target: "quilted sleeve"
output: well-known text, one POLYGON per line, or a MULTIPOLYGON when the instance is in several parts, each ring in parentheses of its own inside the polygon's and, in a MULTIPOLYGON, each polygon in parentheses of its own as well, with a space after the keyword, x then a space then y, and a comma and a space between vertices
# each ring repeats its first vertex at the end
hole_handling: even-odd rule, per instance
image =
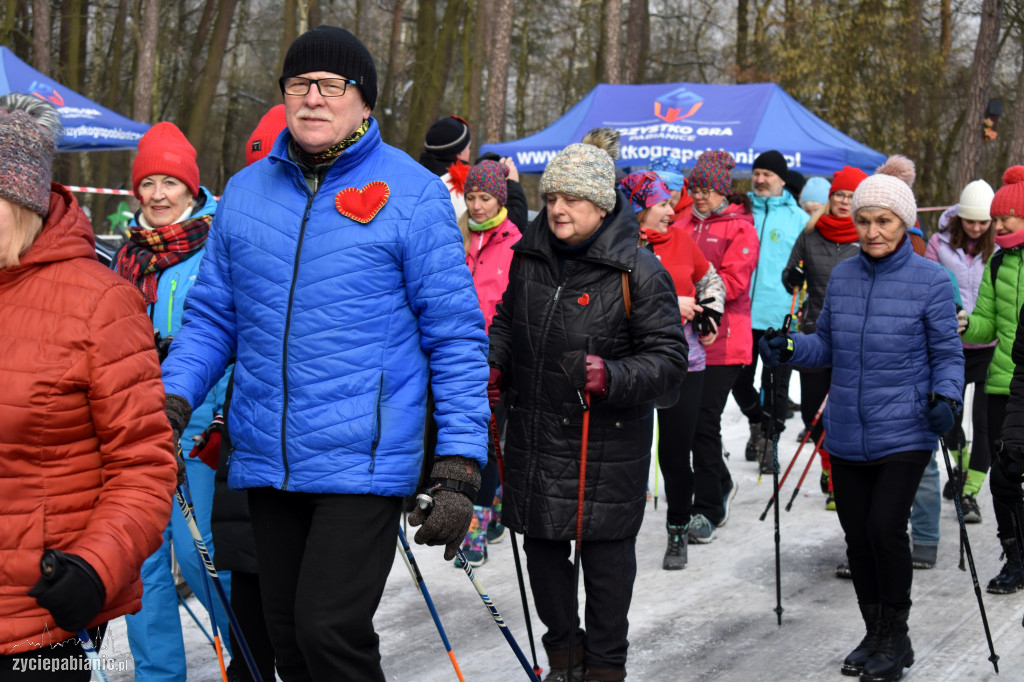
POLYGON ((990 270, 994 259, 990 258, 985 268, 975 306, 969 317, 969 324, 962 336, 962 342, 976 344, 986 344, 996 340, 997 330, 997 314, 995 302, 995 293, 990 270))
POLYGON ((793 355, 789 362, 793 365, 800 367, 832 367, 831 304, 832 283, 836 280, 831 280, 827 291, 822 309, 817 319, 816 332, 809 334, 796 334, 792 336, 794 347, 793 355))
POLYGON ((152 324, 145 314, 141 296, 135 287, 119 283, 106 292, 90 319, 90 333, 86 348, 89 378, 88 401, 99 444, 102 466, 102 487, 86 528, 77 541, 64 550, 82 556, 97 572, 104 584, 109 601, 117 598, 120 591, 138 576, 143 561, 159 547, 170 513, 177 468, 171 450, 171 431, 164 409, 164 395, 157 356, 153 345, 152 324))
POLYGON ((211 389, 225 374, 226 367, 235 355, 236 341, 236 319, 226 239, 223 234, 230 213, 218 213, 212 223, 195 284, 189 290, 185 305, 183 324, 175 336, 169 355, 162 365, 164 384, 167 394, 181 395, 195 408, 201 404, 211 389))
POLYGON ((934 273, 925 310, 924 322, 929 362, 931 369, 932 391, 960 403, 964 385, 964 358, 961 341, 957 331, 956 309, 953 294, 953 288, 948 271, 940 266, 933 267, 934 273))
POLYGON ((739 227, 727 246, 722 258, 722 262, 718 272, 726 287, 727 301, 737 298, 741 293, 750 291, 751 279, 758 262, 759 248, 756 231, 753 226, 746 222, 737 220, 739 227))
POLYGON ((436 410, 434 416, 438 427, 437 456, 456 455, 478 459, 482 466, 487 460, 487 424, 489 416, 486 389, 489 372, 487 362, 487 336, 471 274, 465 263, 465 253, 448 197, 442 191, 441 183, 430 183, 417 202, 409 223, 403 256, 403 269, 408 298, 418 320, 422 347, 428 356, 436 410))
POLYGON ((632 310, 628 325, 633 352, 629 356, 619 359, 604 359, 608 378, 608 405, 627 406, 654 400, 680 385, 685 377, 688 363, 688 348, 677 303, 675 287, 668 272, 657 262, 653 254, 645 250, 639 250, 638 266, 635 271, 637 281, 631 292, 632 310))
POLYGON ((497 306, 497 311, 492 321, 489 331, 489 364, 506 374, 510 370, 511 342, 511 331, 510 324, 514 316, 517 286, 522 256, 513 252, 513 258, 509 270, 509 281, 501 301, 497 306))

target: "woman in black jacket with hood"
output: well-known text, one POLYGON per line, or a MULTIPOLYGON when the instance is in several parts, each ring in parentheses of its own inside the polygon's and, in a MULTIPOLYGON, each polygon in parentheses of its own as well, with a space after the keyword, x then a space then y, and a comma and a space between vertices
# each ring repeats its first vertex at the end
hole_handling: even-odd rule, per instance
POLYGON ((577 666, 586 666, 585 680, 622 680, 626 676, 627 616, 636 569, 635 542, 644 513, 653 429, 654 399, 681 385, 686 373, 687 348, 672 280, 653 254, 637 247, 638 224, 627 200, 615 189, 614 158, 617 154, 618 133, 602 128, 562 151, 548 165, 539 185, 546 204, 532 227, 515 246, 508 287, 491 326, 491 399, 504 388, 508 411, 503 523, 524 535, 529 574, 539 616, 548 629, 543 639, 553 680, 578 679, 577 666), (570 541, 575 537, 584 403, 577 386, 591 396, 581 555, 586 596, 586 633, 579 628, 578 613, 569 614, 573 577, 570 541), (573 352, 578 354, 579 380, 571 380, 565 369, 573 352), (569 639, 574 627, 575 652, 570 666, 569 639))

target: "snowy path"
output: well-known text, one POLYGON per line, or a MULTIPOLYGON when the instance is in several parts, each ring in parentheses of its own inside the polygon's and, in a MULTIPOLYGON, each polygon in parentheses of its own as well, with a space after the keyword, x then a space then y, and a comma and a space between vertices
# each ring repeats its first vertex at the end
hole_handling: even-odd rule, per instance
MULTIPOLYGON (((838 674, 842 659, 864 634, 850 581, 834 578, 835 565, 844 558, 844 543, 836 514, 826 511, 818 484, 819 466, 814 464, 790 513, 781 512, 783 623, 776 625, 775 604, 773 516, 758 520, 770 495, 771 483, 767 475, 757 486, 757 465, 742 460, 748 429, 731 399, 722 422, 726 448, 732 455, 729 467, 740 487, 729 522, 711 545, 690 546, 688 567, 681 572, 660 570, 665 543, 665 505, 650 503, 638 541, 638 573, 630 615, 629 680, 656 681, 697 680, 851 680, 838 674)), ((910 626, 917 661, 904 680, 969 680, 1024 679, 1024 593, 999 597, 984 592, 984 586, 1001 568, 988 486, 978 498, 985 522, 968 527, 1002 675, 994 676, 969 572, 958 571, 957 523, 952 503, 943 502, 938 566, 934 570, 915 571, 910 626)), ((522 680, 525 674, 464 573, 442 562, 440 549, 412 546, 466 680, 522 680)), ((400 557, 396 558, 376 620, 385 673, 392 682, 426 682, 456 679, 432 620, 400 557)), ((511 544, 508 540, 490 548, 490 561, 476 572, 529 659, 530 653, 515 574, 511 544)), ((221 678, 211 649, 184 610, 190 681, 213 682, 221 678)), ((112 625, 109 656, 130 659, 122 618, 112 625)), ((783 470, 795 450, 800 417, 794 417, 779 444, 783 470)), ((539 663, 548 668, 539 640, 543 628, 533 613, 539 663)), ((799 472, 783 487, 782 500, 788 501, 799 472)), ((111 674, 111 680, 123 682, 134 679, 131 671, 111 674)), ((803 468, 807 448, 794 470, 803 468)))

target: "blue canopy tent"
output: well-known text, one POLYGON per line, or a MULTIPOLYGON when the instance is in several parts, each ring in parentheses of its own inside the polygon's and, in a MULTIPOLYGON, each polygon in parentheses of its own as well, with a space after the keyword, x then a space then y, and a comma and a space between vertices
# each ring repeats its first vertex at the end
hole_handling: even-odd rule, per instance
POLYGON ((847 164, 871 173, 887 157, 845 135, 810 112, 774 83, 717 85, 690 83, 637 85, 599 85, 550 127, 520 140, 484 145, 481 149, 512 158, 521 172, 541 172, 554 155, 568 144, 580 141, 589 129, 605 126, 619 130, 621 137, 620 167, 644 167, 652 157, 671 155, 681 159, 687 168, 707 149, 725 149, 737 160, 736 172, 750 174, 755 156, 772 148, 784 154, 791 169, 806 175, 830 175, 847 164))
POLYGON ((6 47, 0 45, 0 94, 15 92, 33 95, 53 104, 57 109, 64 127, 64 136, 58 146, 58 151, 104 151, 136 148, 138 140, 150 128, 149 124, 136 122, 101 106, 37 71, 16 56, 6 47))

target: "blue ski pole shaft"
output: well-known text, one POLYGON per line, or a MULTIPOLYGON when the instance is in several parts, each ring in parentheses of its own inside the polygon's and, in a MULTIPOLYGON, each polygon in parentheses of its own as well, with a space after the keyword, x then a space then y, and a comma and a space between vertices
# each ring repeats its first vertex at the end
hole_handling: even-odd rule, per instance
POLYGON ((87 631, 83 630, 77 632, 78 639, 86 656, 91 663, 91 669, 97 679, 101 682, 109 682, 109 679, 102 667, 102 663, 87 631))
MULTIPOLYGON (((184 486, 178 486, 175 495, 202 562, 229 619, 229 626, 234 633, 241 652, 253 678, 257 682, 263 682, 256 664, 237 619, 230 605, 230 601, 220 581, 193 514, 191 505, 185 494, 184 486)), ((212 614, 213 606, 211 601, 210 607, 212 614)))
POLYGON ((398 531, 399 548, 403 553, 403 557, 418 588, 424 598, 436 627, 460 682, 465 682, 464 678, 442 624, 439 615, 431 598, 419 568, 401 526, 399 526, 398 531))
POLYGON ((215 645, 213 639, 206 630, 198 619, 198 618, 179 593, 177 596, 179 604, 184 607, 186 611, 207 639, 211 646, 215 648, 215 645))

